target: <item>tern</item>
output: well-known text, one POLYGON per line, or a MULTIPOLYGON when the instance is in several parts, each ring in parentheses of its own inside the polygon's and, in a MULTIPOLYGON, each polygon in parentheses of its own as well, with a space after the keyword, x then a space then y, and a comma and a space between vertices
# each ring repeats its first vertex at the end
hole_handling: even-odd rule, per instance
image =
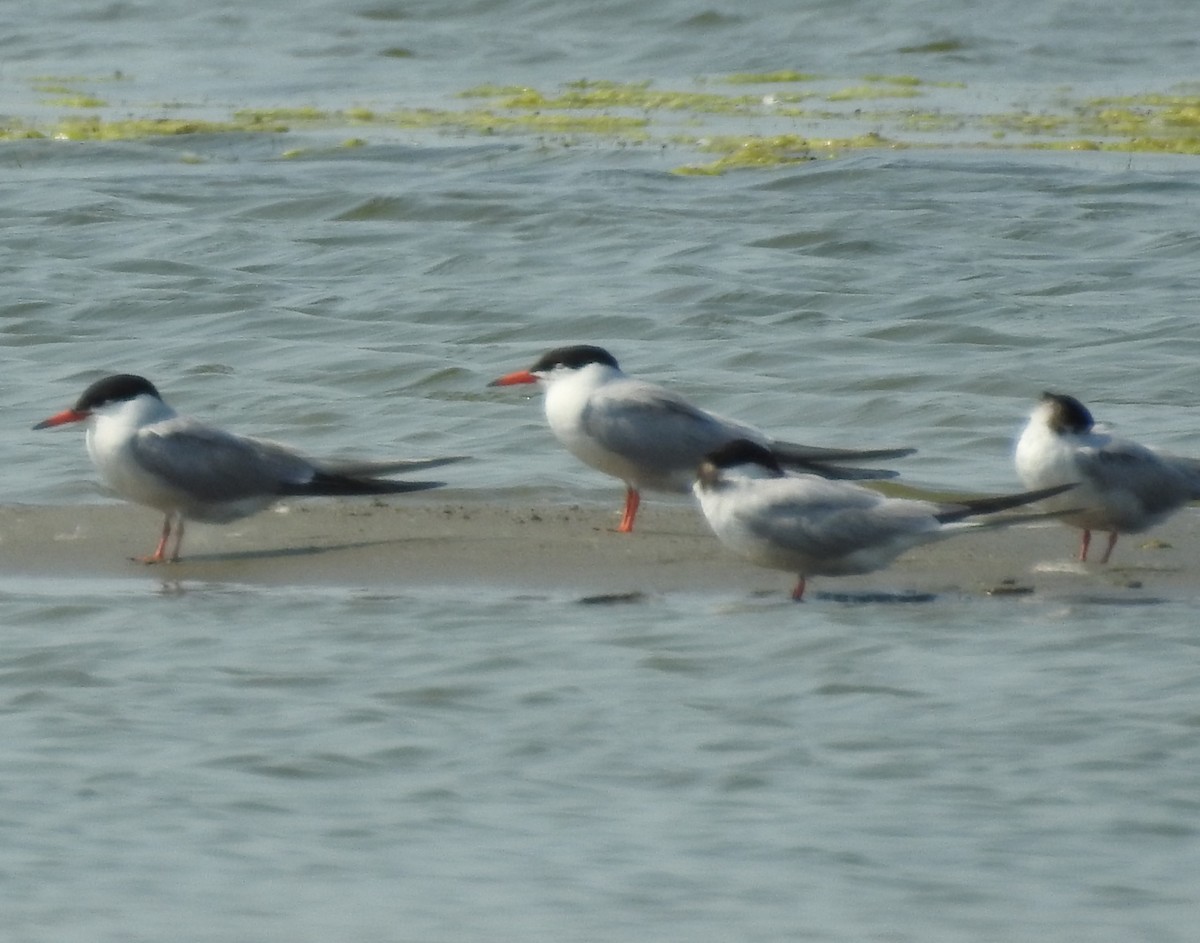
POLYGON ((158 545, 150 556, 133 558, 146 563, 178 562, 186 520, 223 524, 257 513, 283 497, 375 495, 427 490, 443 484, 435 481, 394 481, 376 475, 430 468, 460 460, 462 456, 423 460, 363 462, 315 462, 281 445, 234 434, 178 414, 164 400, 151 382, 138 375, 120 374, 103 377, 85 389, 73 406, 34 425, 35 430, 86 421, 86 443, 91 459, 110 488, 124 499, 163 511, 165 517, 158 545), (174 531, 174 550, 168 555, 168 541, 174 531))
POLYGON ((1082 509, 1060 517, 1064 523, 1082 529, 1079 560, 1086 563, 1093 531, 1108 532, 1108 542, 1100 563, 1108 563, 1120 533, 1139 533, 1159 524, 1191 500, 1200 499, 1200 460, 1172 455, 1096 430, 1092 414, 1076 397, 1045 391, 1015 445, 1016 472, 1026 487, 1045 487, 1072 480, 1081 483, 1068 502, 1082 509))
POLYGON ((697 467, 705 455, 735 439, 749 439, 769 449, 778 463, 830 478, 894 478, 895 471, 841 467, 832 462, 889 459, 913 454, 914 448, 853 449, 823 448, 776 441, 757 429, 698 408, 679 395, 660 386, 626 375, 608 350, 588 344, 555 348, 542 355, 529 369, 512 372, 490 382, 490 387, 537 383, 543 387, 545 415, 554 437, 582 462, 625 482, 626 500, 618 532, 632 532, 642 490, 682 493, 690 491, 697 467))
POLYGON ((788 475, 769 449, 756 442, 738 439, 709 455, 699 466, 693 489, 709 526, 725 546, 755 564, 798 574, 792 598, 802 602, 808 577, 863 574, 884 568, 906 550, 976 529, 1003 526, 1044 517, 1045 513, 1017 515, 970 522, 967 518, 1019 507, 1069 490, 1071 484, 1024 493, 944 503, 889 497, 865 487, 806 474, 788 475))

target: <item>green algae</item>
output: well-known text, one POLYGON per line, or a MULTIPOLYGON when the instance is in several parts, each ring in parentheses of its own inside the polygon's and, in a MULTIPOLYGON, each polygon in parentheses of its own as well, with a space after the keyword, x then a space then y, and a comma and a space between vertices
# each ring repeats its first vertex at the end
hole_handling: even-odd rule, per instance
POLYGON ((450 110, 424 109, 409 109, 377 115, 373 123, 377 125, 410 130, 439 129, 486 134, 577 134, 604 136, 617 138, 634 137, 642 140, 651 121, 644 117, 556 113, 506 113, 501 110, 486 109, 450 110))
POLYGON ((626 109, 646 111, 684 111, 701 114, 725 114, 743 111, 760 103, 758 96, 733 96, 707 92, 672 90, 656 90, 648 83, 622 83, 583 80, 567 84, 561 92, 549 95, 532 88, 525 88, 497 100, 498 107, 513 110, 547 109, 555 110, 626 109))
POLYGON ((967 124, 963 116, 934 111, 934 112, 905 111, 897 113, 891 113, 886 116, 887 120, 894 121, 898 127, 907 131, 925 134, 932 133, 944 133, 961 129, 967 124))
POLYGON ((1102 97, 1092 99, 1086 104, 1090 107, 1122 106, 1127 107, 1175 107, 1194 108, 1200 105, 1200 97, 1192 95, 1153 93, 1146 93, 1137 95, 1117 97, 1102 97))
POLYGON ((1090 100, 1081 107, 1075 125, 1089 137, 1098 138, 1098 149, 1185 154, 1200 154, 1200 97, 1189 95, 1149 93, 1117 98, 1098 98, 1090 100))
POLYGON ((1200 103, 1166 108, 1160 112, 1159 117, 1164 124, 1176 127, 1200 128, 1200 103))
POLYGON ((58 140, 83 141, 105 141, 132 140, 146 137, 244 132, 251 129, 238 122, 224 122, 163 118, 106 121, 96 116, 78 116, 64 119, 53 127, 48 135, 58 140))
POLYGON ((86 80, 71 80, 46 77, 32 82, 31 87, 35 92, 49 97, 41 99, 42 104, 51 107, 60 107, 80 109, 106 107, 107 102, 98 96, 80 90, 78 86, 86 83, 86 80))
POLYGON ((624 83, 605 81, 579 80, 567 83, 557 93, 546 93, 532 87, 522 86, 480 86, 461 93, 463 97, 485 97, 495 99, 497 107, 515 110, 545 109, 564 110, 625 109, 647 111, 688 111, 696 113, 734 113, 760 103, 758 96, 742 95, 736 96, 705 92, 654 88, 650 82, 624 83))
MULTIPOLYGON (((380 105, 245 107, 214 119, 187 118, 183 105, 166 106, 179 116, 108 118, 100 114, 22 122, 11 120, 0 129, 0 140, 54 139, 80 141, 132 140, 153 136, 234 133, 295 133, 308 136, 281 153, 284 160, 365 146, 376 137, 428 133, 482 137, 502 135, 570 146, 581 139, 614 146, 653 143, 666 150, 712 156, 711 160, 683 163, 675 172, 697 176, 782 167, 867 149, 917 147, 1137 152, 1200 155, 1200 84, 1131 95, 1076 99, 1068 88, 1046 89, 1042 99, 982 114, 964 110, 964 96, 945 91, 966 88, 962 83, 926 80, 916 75, 865 74, 857 83, 839 87, 837 80, 789 69, 701 77, 667 88, 651 82, 580 78, 549 89, 517 84, 478 85, 457 94, 464 107, 388 107, 380 105), (922 107, 888 106, 888 100, 923 98, 922 107), (341 144, 328 144, 328 132, 341 132, 341 144)), ((31 80, 44 108, 105 109, 103 98, 88 91, 89 84, 126 77, 118 72, 108 79, 50 75, 31 80)), ((945 52, 933 44, 913 51, 945 52)))
POLYGON ((769 137, 747 136, 724 136, 697 143, 698 149, 722 154, 716 160, 708 163, 686 165, 675 169, 675 173, 682 175, 719 175, 732 170, 776 168, 834 156, 841 151, 874 148, 892 148, 904 146, 875 133, 870 132, 853 138, 835 139, 813 139, 791 134, 769 137))
POLYGON ((795 83, 815 81, 820 77, 814 74, 804 73, 791 70, 779 70, 774 72, 758 73, 736 73, 727 77, 723 80, 729 84, 760 84, 795 83))
POLYGON ((582 134, 608 136, 634 136, 642 138, 650 120, 643 118, 597 115, 543 114, 510 115, 493 112, 448 113, 443 119, 462 129, 483 129, 490 133, 532 132, 543 134, 582 134))
MULTIPOLYGON (((650 122, 645 117, 555 113, 507 113, 502 109, 405 109, 389 112, 380 112, 360 106, 342 111, 327 111, 313 108, 269 109, 245 109, 235 112, 235 121, 248 129, 294 130, 301 126, 334 127, 357 125, 407 129, 442 129, 489 134, 511 132, 525 132, 618 135, 640 134, 650 122)), ((473 92, 472 97, 486 97, 473 92)))
POLYGON ((314 107, 304 106, 302 107, 262 109, 241 109, 234 112, 234 121, 250 125, 276 125, 294 122, 328 122, 335 113, 321 110, 314 107))
POLYGON ((864 81, 880 84, 886 84, 909 87, 915 87, 923 84, 922 80, 914 76, 901 75, 899 76, 893 76, 874 74, 864 76, 864 81))
POLYGON ((65 95, 43 100, 43 104, 54 107, 61 107, 77 109, 97 108, 106 107, 108 103, 104 100, 96 97, 83 94, 76 95, 65 95))
POLYGON ((45 139, 47 134, 39 130, 29 127, 18 122, 8 125, 0 125, 0 141, 30 140, 45 139))
POLYGON ((1187 155, 1200 155, 1200 136, 1190 135, 1179 137, 1136 137, 1119 144, 1110 143, 1100 149, 1127 152, 1157 153, 1187 155))
POLYGON ((1004 115, 984 116, 979 120, 983 127, 990 127, 1003 134, 1014 133, 1031 135, 1054 134, 1061 132, 1068 127, 1072 120, 1066 116, 1045 114, 1032 115, 1028 114, 1008 114, 1004 115))
POLYGON ((877 83, 848 87, 832 92, 826 96, 826 100, 831 102, 846 101, 871 100, 887 98, 913 98, 923 94, 915 88, 907 85, 900 86, 877 83))

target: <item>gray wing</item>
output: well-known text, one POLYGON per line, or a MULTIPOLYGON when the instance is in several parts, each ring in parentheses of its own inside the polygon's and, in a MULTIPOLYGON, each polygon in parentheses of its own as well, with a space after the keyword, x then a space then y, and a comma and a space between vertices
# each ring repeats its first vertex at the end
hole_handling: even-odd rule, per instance
POLYGON ((609 450, 617 453, 636 463, 656 468, 695 468, 704 456, 734 438, 740 437, 762 442, 766 440, 759 430, 714 415, 696 407, 681 397, 653 384, 629 381, 612 396, 597 395, 584 411, 582 421, 586 432, 609 450))
POLYGON ((1200 462, 1159 453, 1137 443, 1123 440, 1112 440, 1098 447, 1080 449, 1077 453, 1077 466, 1084 479, 1101 491, 1123 491, 1135 497, 1146 513, 1153 514, 1171 510, 1185 501, 1200 498, 1200 462))
POLYGON ((288 485, 301 484, 310 480, 315 472, 314 465, 303 457, 277 444, 238 436, 188 419, 151 426, 140 431, 131 443, 132 454, 139 464, 174 487, 200 500, 225 502, 280 493, 288 485))
POLYGON ((692 472, 703 457, 734 439, 743 438, 769 446, 782 465, 830 478, 851 479, 874 479, 895 477, 897 473, 891 470, 853 467, 831 463, 841 460, 896 457, 912 453, 911 449, 862 450, 814 447, 772 441, 755 427, 702 410, 670 391, 652 384, 630 379, 610 395, 598 395, 585 410, 582 418, 585 431, 606 448, 643 467, 666 471, 683 469, 692 472))
POLYGON ((885 546, 901 538, 906 544, 919 542, 919 536, 939 529, 932 515, 933 507, 925 502, 886 498, 862 488, 809 479, 800 482, 800 488, 785 478, 764 483, 762 502, 746 509, 744 523, 752 533, 777 545, 815 558, 836 559, 868 548, 885 546))

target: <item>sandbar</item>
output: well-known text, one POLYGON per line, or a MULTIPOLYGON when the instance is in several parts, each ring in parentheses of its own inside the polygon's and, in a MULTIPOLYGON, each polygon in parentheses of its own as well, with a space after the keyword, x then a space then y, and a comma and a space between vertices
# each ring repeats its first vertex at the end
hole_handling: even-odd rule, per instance
MULTIPOLYGON (((609 602, 669 593, 739 596, 788 594, 794 577, 747 564, 721 546, 694 507, 685 502, 645 502, 635 534, 615 533, 619 509, 609 505, 543 503, 513 498, 487 499, 475 492, 443 490, 428 498, 402 501, 301 501, 225 526, 188 525, 182 562, 148 567, 129 558, 152 550, 162 518, 156 512, 123 503, 56 507, 0 506, 0 575, 19 583, 21 577, 188 580, 270 586, 358 586, 378 589, 437 588, 466 593, 474 590, 569 594, 584 601, 609 602)), ((1054 521, 965 535, 909 551, 887 570, 862 576, 810 579, 810 598, 855 601, 922 599, 950 594, 1019 598, 1043 594, 1133 603, 1194 598, 1200 574, 1200 520, 1189 508, 1149 534, 1122 537, 1110 566, 1074 562, 1079 532, 1054 521)))

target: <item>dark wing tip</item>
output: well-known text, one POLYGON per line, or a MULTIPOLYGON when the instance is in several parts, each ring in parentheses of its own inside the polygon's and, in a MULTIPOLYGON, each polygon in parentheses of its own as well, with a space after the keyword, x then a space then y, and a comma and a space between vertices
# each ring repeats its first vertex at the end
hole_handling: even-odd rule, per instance
POLYGON ((415 481, 373 478, 354 478, 317 471, 310 480, 302 483, 291 483, 283 485, 278 492, 281 496, 360 496, 407 493, 428 490, 444 486, 446 482, 436 481, 415 481))
POLYGON ((918 450, 913 447, 891 447, 872 449, 863 449, 813 446, 781 441, 771 441, 771 449, 782 460, 794 459, 798 461, 849 461, 903 458, 915 454, 918 450))
POLYGON ((1077 487, 1078 483, 1073 482, 1065 484, 1007 495, 963 500, 946 506, 943 511, 935 515, 938 521, 945 523, 961 520, 969 517, 994 513, 1038 502, 1058 495, 1077 487))

